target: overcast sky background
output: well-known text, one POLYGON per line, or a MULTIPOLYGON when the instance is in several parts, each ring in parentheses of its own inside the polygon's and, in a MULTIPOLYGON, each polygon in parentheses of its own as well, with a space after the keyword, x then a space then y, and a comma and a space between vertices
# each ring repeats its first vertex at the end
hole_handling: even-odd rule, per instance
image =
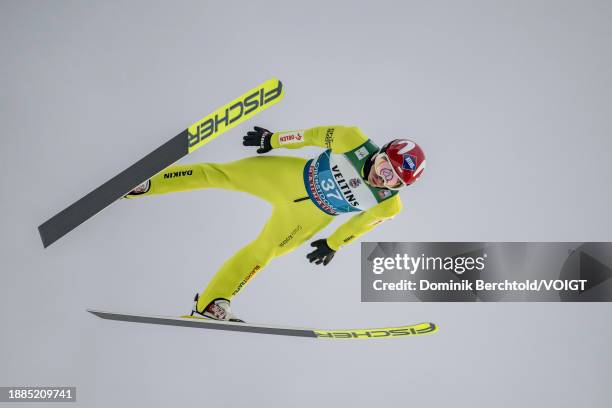
MULTIPOLYGON (((0 5, 0 83, 1 166, 0 385, 77 385, 79 407, 129 406, 282 406, 402 404, 425 406, 611 406, 610 304, 513 303, 465 304, 419 303, 360 303, 359 244, 343 248, 327 268, 314 268, 305 261, 307 246, 271 263, 234 302, 235 312, 247 321, 321 328, 368 327, 435 321, 442 329, 433 336, 389 341, 329 342, 100 321, 85 312, 87 308, 174 316, 189 311, 192 299, 226 258, 257 235, 270 211, 266 203, 244 194, 210 190, 116 203, 44 251, 35 227, 208 113, 271 76, 279 77, 286 86, 285 100, 181 161, 232 161, 255 153, 241 146, 241 135, 255 123, 277 131, 328 124, 357 125, 377 143, 404 136, 421 143, 429 164, 420 182, 403 192, 404 211, 363 238, 368 241, 612 241, 611 124, 612 5, 606 1, 262 2, 160 1, 100 2, 3 0, 0 5)), ((314 157, 320 150, 311 148, 273 153, 314 157)), ((340 225, 338 219, 321 237, 340 225)))

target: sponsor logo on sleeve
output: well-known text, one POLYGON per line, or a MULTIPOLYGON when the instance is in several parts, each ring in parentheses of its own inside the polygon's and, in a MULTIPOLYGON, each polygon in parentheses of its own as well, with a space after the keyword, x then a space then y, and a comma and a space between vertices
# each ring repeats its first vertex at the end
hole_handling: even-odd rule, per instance
POLYGON ((326 132, 325 139, 325 144, 328 149, 331 149, 334 140, 334 136, 333 136, 335 128, 328 128, 326 132))
POLYGON ((366 157, 368 156, 368 152, 366 148, 365 147, 361 147, 355 151, 355 156, 356 156, 358 160, 362 160, 366 157))
POLYGON ((289 144, 300 143, 304 141, 304 135, 302 131, 296 131, 294 132, 288 132, 279 134, 278 140, 280 145, 285 145, 289 144))

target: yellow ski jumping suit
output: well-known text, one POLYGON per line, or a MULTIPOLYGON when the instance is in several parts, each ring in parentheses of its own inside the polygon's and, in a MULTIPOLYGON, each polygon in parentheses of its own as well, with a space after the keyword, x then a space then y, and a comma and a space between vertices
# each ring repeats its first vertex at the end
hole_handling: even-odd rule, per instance
POLYGON ((253 276, 264 268, 269 261, 295 249, 329 224, 338 213, 349 212, 358 212, 327 238, 328 247, 335 250, 374 228, 379 223, 396 215, 403 208, 397 192, 372 187, 365 184, 362 165, 378 148, 357 127, 333 126, 322 126, 309 129, 274 133, 271 139, 271 147, 295 149, 305 146, 318 146, 327 149, 318 159, 310 160, 296 157, 258 156, 227 163, 200 163, 173 165, 151 178, 148 191, 135 195, 129 194, 129 198, 208 188, 219 188, 250 193, 269 202, 273 208, 272 214, 257 238, 241 249, 222 265, 198 299, 197 310, 202 310, 213 300, 220 298, 231 300, 248 282, 253 276), (342 172, 350 178, 345 181, 342 172), (322 174, 330 175, 326 180, 322 174))

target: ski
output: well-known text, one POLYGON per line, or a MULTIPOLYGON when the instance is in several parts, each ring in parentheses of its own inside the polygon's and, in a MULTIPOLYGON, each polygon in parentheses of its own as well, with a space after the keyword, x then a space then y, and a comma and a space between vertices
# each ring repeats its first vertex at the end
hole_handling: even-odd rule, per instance
POLYGON ((115 313, 96 310, 87 310, 92 314, 103 319, 131 322, 186 327, 251 333, 324 339, 368 339, 391 338, 419 336, 436 332, 439 328, 436 324, 429 322, 415 324, 406 326, 366 329, 351 329, 329 330, 285 327, 211 320, 211 319, 187 316, 178 317, 154 316, 115 313))
POLYGON ((281 81, 276 78, 272 78, 221 107, 195 123, 128 168, 43 223, 38 228, 44 248, 47 247, 126 194, 139 184, 150 178, 175 162, 214 139, 223 133, 282 100, 284 93, 281 81))

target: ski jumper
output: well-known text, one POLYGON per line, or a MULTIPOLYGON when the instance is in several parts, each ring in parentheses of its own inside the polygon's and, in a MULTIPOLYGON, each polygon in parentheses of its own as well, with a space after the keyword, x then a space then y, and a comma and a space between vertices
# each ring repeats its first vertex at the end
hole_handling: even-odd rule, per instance
POLYGON ((379 149, 357 127, 323 126, 304 130, 273 133, 271 141, 272 147, 294 149, 306 146, 318 146, 326 149, 321 155, 311 160, 295 157, 267 156, 256 156, 228 163, 201 163, 173 165, 151 178, 148 191, 128 198, 207 188, 218 188, 245 192, 264 199, 273 206, 272 214, 257 238, 241 249, 222 265, 199 297, 197 308, 202 311, 212 300, 220 298, 231 300, 270 260, 294 250, 330 223, 339 214, 352 212, 357 213, 338 228, 327 239, 328 246, 334 251, 374 228, 379 223, 394 216, 401 210, 402 205, 397 191, 371 187, 364 181, 363 166, 379 149))

